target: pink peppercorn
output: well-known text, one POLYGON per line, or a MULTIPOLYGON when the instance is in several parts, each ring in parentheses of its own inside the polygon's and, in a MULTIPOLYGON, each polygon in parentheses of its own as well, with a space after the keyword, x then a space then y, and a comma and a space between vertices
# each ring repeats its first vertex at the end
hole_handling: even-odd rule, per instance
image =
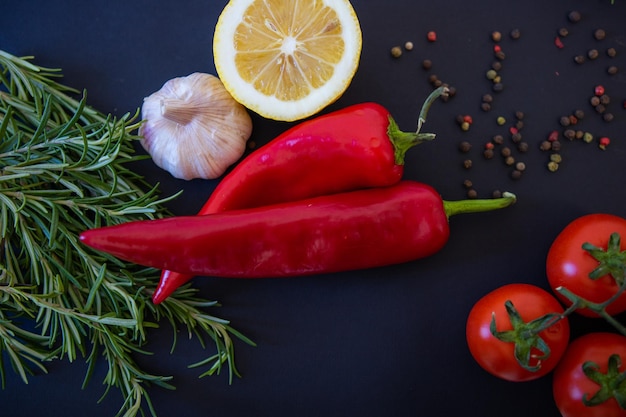
POLYGON ((559 132, 555 130, 556 131, 553 131, 549 134, 548 139, 549 142, 553 142, 557 141, 559 136, 559 132))
POLYGON ((605 93, 605 88, 601 85, 597 85, 594 90, 595 95, 599 97, 604 95, 605 93))
POLYGON ((599 145, 600 149, 605 150, 608 146, 610 143, 610 139, 607 137, 601 137, 599 140, 599 145))
POLYGON ((431 42, 435 42, 437 39, 437 35, 435 31, 429 31, 427 34, 427 40, 431 42))
POLYGON ((556 47, 560 49, 564 48, 564 45, 560 37, 557 36, 554 41, 556 47))

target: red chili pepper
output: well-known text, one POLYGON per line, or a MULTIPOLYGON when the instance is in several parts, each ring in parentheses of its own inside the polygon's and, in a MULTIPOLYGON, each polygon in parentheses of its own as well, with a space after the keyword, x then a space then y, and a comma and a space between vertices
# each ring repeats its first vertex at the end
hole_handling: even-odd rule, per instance
MULTIPOLYGON (((223 178, 198 214, 203 215, 230 210, 256 207, 365 188, 388 186, 396 183, 402 179, 405 153, 412 147, 424 141, 433 139, 435 135, 420 132, 430 106, 441 94, 447 94, 446 87, 440 87, 431 93, 423 104, 419 117, 417 132, 401 132, 386 108, 374 103, 358 104, 296 125, 249 155, 223 178)), ((163 270, 158 286, 153 295, 153 302, 158 305, 193 276, 178 273, 175 264, 171 270, 163 270)))
POLYGON ((79 236, 82 243, 128 261, 156 268, 178 268, 181 273, 237 278, 285 277, 327 273, 377 267, 411 261, 431 255, 440 250, 449 238, 448 217, 460 213, 487 211, 507 207, 516 200, 512 193, 497 199, 445 202, 431 186, 411 181, 403 181, 393 186, 355 191, 293 202, 202 216, 173 217, 165 219, 138 221, 86 231, 79 236))

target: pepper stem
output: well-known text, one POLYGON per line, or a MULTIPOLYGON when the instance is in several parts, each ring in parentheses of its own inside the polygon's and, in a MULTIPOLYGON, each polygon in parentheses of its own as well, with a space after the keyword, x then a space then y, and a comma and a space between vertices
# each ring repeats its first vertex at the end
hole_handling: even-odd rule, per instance
POLYGON ((445 212, 448 218, 454 215, 458 214, 482 212, 495 210, 507 207, 516 202, 516 198, 515 194, 508 192, 504 192, 502 197, 490 199, 472 199, 453 201, 444 201, 443 203, 445 212))
POLYGON ((434 139, 436 135, 432 133, 421 133, 421 129, 426 120, 427 115, 430 108, 437 98, 441 96, 447 96, 449 91, 447 87, 442 86, 431 92, 424 102, 420 111, 418 119, 417 128, 416 132, 405 132, 400 130, 396 122, 389 116, 388 136, 395 148, 395 163, 403 166, 406 153, 411 148, 425 141, 429 141, 434 139))

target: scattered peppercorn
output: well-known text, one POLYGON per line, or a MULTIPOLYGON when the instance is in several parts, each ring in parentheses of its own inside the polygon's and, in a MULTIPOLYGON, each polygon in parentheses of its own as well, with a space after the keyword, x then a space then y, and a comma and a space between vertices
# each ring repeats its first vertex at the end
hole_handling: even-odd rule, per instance
POLYGON ((527 142, 520 142, 517 147, 519 152, 524 153, 528 151, 529 150, 529 146, 527 142))
POLYGON ((559 164, 555 162, 551 161, 547 164, 547 166, 549 171, 551 172, 555 172, 558 170, 559 166, 559 164))
POLYGON ((558 141, 551 142, 551 150, 555 152, 559 152, 561 149, 561 142, 557 140, 558 141))
POLYGON ((559 132, 555 130, 553 132, 552 130, 548 136, 548 141, 551 142, 557 141, 559 136, 559 132))
POLYGON ((516 169, 511 172, 511 178, 515 180, 516 180, 520 179, 522 175, 522 171, 516 169))
POLYGON ((504 141, 504 137, 503 136, 498 134, 493 136, 492 141, 495 144, 499 144, 497 145, 503 144, 504 141))
POLYGON ((413 50, 414 46, 413 42, 409 41, 406 41, 404 46, 407 51, 409 51, 413 50))
POLYGON ((494 156, 494 150, 489 148, 484 150, 483 155, 485 159, 492 159, 494 156))
POLYGON ((459 149, 462 153, 466 153, 470 151, 472 146, 470 142, 466 141, 462 141, 459 146, 459 149))
POLYGON ((423 69, 428 70, 432 68, 432 61, 428 59, 424 59, 422 62, 422 65, 423 69))
POLYGON ((489 80, 493 81, 497 76, 497 71, 496 71, 492 69, 486 72, 486 78, 489 80))
POLYGON ((603 120, 606 122, 610 122, 614 120, 614 115, 611 113, 607 113, 603 114, 603 120))
POLYGON ((520 29, 516 28, 511 30, 510 35, 511 39, 517 40, 518 39, 521 37, 521 33, 520 29))
POLYGON ((614 58, 616 55, 617 54, 616 49, 611 47, 612 48, 608 48, 606 51, 607 56, 614 58))
POLYGON ((601 40, 605 39, 606 35, 606 34, 605 30, 601 29, 597 29, 594 33, 594 38, 597 40, 601 40))
POLYGON ((493 85, 492 90, 495 92, 499 92, 503 91, 504 87, 503 83, 499 82, 493 85))
POLYGON ((437 35, 435 31, 429 31, 427 34, 427 40, 430 42, 435 42, 437 39, 437 35))
POLYGON ((491 105, 489 103, 485 102, 484 102, 482 103, 481 104, 481 109, 485 112, 487 112, 491 110, 491 105))
POLYGON ((402 54, 402 50, 399 46, 395 46, 391 48, 391 56, 395 58, 399 58, 402 54))
POLYGON ((596 49, 592 49, 588 51, 587 55, 589 59, 594 60, 598 58, 599 54, 598 50, 596 49))
POLYGON ((502 69, 502 65, 503 66, 501 61, 493 61, 491 67, 492 69, 496 71, 500 71, 502 69))
POLYGON ((574 116, 579 120, 583 119, 585 115, 584 111, 579 109, 574 112, 574 116))
POLYGON ((601 96, 605 94, 605 88, 601 85, 597 85, 594 89, 594 94, 597 96, 601 96))
POLYGON ((505 158, 505 164, 508 166, 512 166, 515 162, 515 158, 513 156, 509 156, 505 158))
POLYGON ((597 96, 592 96, 590 100, 590 104, 594 107, 598 107, 596 106, 600 105, 600 98, 597 96))
POLYGON ((515 117, 519 120, 523 120, 525 115, 524 114, 522 111, 516 111, 515 113, 515 117))
POLYGON ((610 75, 614 75, 618 73, 618 67, 613 65, 607 68, 607 73, 610 75))
POLYGON ((506 158, 507 157, 511 156, 511 149, 508 147, 503 147, 501 150, 501 155, 506 158))
POLYGON ((494 102, 493 101, 493 96, 492 96, 489 94, 485 94, 484 96, 483 94, 482 101, 488 103, 494 102))
POLYGON ((558 35, 561 37, 567 37, 569 33, 569 30, 565 27, 561 27, 558 31, 558 35))
POLYGON ((570 125, 570 120, 568 116, 562 116, 559 121, 560 125, 564 127, 566 127, 570 125))
POLYGON ((467 197, 471 199, 473 199, 477 198, 478 194, 476 190, 475 189, 471 189, 467 191, 467 197))
POLYGON ((561 155, 557 153, 554 153, 550 155, 550 160, 551 162, 560 163, 562 162, 562 157, 561 155))
POLYGON ((578 55, 574 57, 574 61, 578 64, 583 64, 586 60, 585 56, 581 55, 578 55))
POLYGON ((495 51, 495 56, 498 60, 503 61, 505 58, 506 60, 506 54, 501 50, 497 50, 499 51, 495 51))
POLYGON ((600 96, 600 104, 605 105, 605 106, 609 104, 610 104, 610 96, 606 94, 604 94, 600 96))
POLYGON ((497 31, 493 31, 491 35, 492 40, 495 42, 500 42, 502 37, 502 36, 501 32, 497 31))
POLYGON ((501 198, 502 196, 502 192, 499 190, 494 190, 492 193, 492 197, 498 199, 496 198, 501 198))
POLYGON ((540 149, 543 151, 547 151, 551 149, 552 147, 552 142, 545 140, 547 141, 542 141, 540 145, 540 149))
POLYGON ((554 41, 555 46, 560 49, 564 48, 564 45, 560 37, 558 36, 557 36, 554 41))
POLYGON ((598 114, 602 114, 605 113, 606 109, 606 106, 602 104, 597 104, 599 105, 595 106, 595 109, 598 114))
POLYGON ((580 21, 582 17, 580 12, 574 10, 574 11, 569 12, 568 16, 568 20, 573 23, 576 23, 580 21))
POLYGON ((465 181, 464 179, 463 185, 465 188, 470 189, 473 187, 473 184, 471 180, 467 179, 465 181))
POLYGON ((604 150, 608 147, 610 143, 610 139, 607 137, 601 137, 599 140, 599 148, 603 150, 604 150))
POLYGON ((575 130, 572 129, 568 129, 563 132, 563 136, 569 140, 571 140, 575 139, 576 134, 575 130))
POLYGON ((593 135, 591 133, 587 132, 585 132, 583 136, 583 141, 587 143, 591 143, 594 139, 593 135))
POLYGON ((467 122, 462 122, 461 125, 461 130, 466 131, 468 131, 470 127, 470 124, 467 122))
POLYGON ((496 123, 501 126, 505 124, 506 123, 506 119, 502 116, 499 116, 498 118, 497 116, 496 123))
POLYGON ((473 164, 473 163, 471 159, 466 159, 465 161, 464 159, 463 165, 465 169, 471 169, 473 164))

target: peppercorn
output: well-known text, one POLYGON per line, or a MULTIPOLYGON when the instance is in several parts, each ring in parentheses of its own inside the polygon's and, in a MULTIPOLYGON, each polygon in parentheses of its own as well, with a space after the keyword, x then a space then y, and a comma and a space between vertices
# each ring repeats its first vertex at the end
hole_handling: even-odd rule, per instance
POLYGON ((614 75, 618 73, 618 67, 613 65, 607 68, 607 73, 610 75, 614 75))
POLYGON ((581 55, 577 55, 574 57, 574 61, 578 64, 583 64, 586 60, 585 56, 581 55))
POLYGON ((432 61, 428 59, 424 59, 422 62, 422 65, 423 69, 427 70, 431 69, 432 65, 432 61))
POLYGON ((503 91, 504 87, 505 86, 501 83, 495 83, 492 88, 493 91, 496 92, 500 93, 499 92, 503 91))
POLYGON ((583 138, 584 136, 584 132, 581 130, 577 130, 575 136, 575 138, 579 140, 583 138))
POLYGON ((504 52, 500 50, 500 51, 495 52, 495 57, 499 60, 501 61, 505 59, 506 57, 505 53, 504 52))
POLYGON ((475 189, 471 189, 467 191, 467 197, 471 199, 473 199, 477 198, 478 194, 476 190, 475 189))
POLYGON ((462 122, 461 125, 461 130, 466 131, 468 131, 470 127, 470 123, 466 122, 462 122))
POLYGON ((467 179, 465 181, 464 179, 463 185, 465 188, 470 189, 473 187, 473 184, 471 180, 467 179))
POLYGON ((568 139, 571 140, 573 140, 574 139, 576 134, 574 129, 568 129, 563 132, 563 136, 568 139))
POLYGON ((481 103, 481 110, 484 110, 482 111, 487 112, 491 110, 491 105, 489 103, 485 102, 481 103))
POLYGON ((515 180, 517 180, 521 178, 522 174, 522 172, 516 169, 511 172, 511 178, 515 180))
POLYGON ((493 102, 493 96, 490 95, 490 94, 486 94, 482 96, 482 101, 486 103, 490 103, 493 102))
POLYGON ((508 158, 511 154, 511 149, 508 147, 503 147, 501 150, 501 155, 506 158, 507 156, 508 158))
POLYGON ((430 42, 435 42, 437 39, 437 35, 435 31, 429 31, 427 34, 427 40, 430 42))
POLYGON ((601 85, 597 85, 594 89, 594 94, 597 96, 601 96, 605 94, 605 88, 601 85))
POLYGON ((465 161, 464 159, 463 165, 465 169, 469 169, 472 168, 473 163, 471 159, 466 159, 465 161))
POLYGON ((505 158, 505 164, 508 166, 512 166, 515 162, 515 160, 513 156, 509 156, 505 158))
POLYGON ((529 146, 527 142, 520 142, 517 147, 518 151, 522 153, 524 153, 528 151, 529 150, 529 146))
POLYGON ((524 162, 517 162, 515 165, 516 170, 520 171, 520 172, 525 170, 526 168, 526 166, 524 162))
POLYGON ((547 151, 551 149, 552 147, 552 142, 545 140, 547 141, 542 141, 540 145, 540 150, 545 151, 547 151))
POLYGON ((472 146, 470 142, 466 141, 462 141, 459 146, 459 149, 462 153, 466 153, 470 151, 472 146))
POLYGON ((499 145, 503 143, 504 142, 504 138, 503 136, 498 134, 499 135, 494 135, 492 139, 492 142, 499 145))
POLYGON ((600 98, 597 96, 592 96, 590 100, 590 104, 594 107, 598 106, 600 103, 600 98))
POLYGON ((491 67, 492 69, 496 71, 500 71, 502 68, 502 62, 500 61, 493 61, 491 67))
POLYGON ((610 96, 606 95, 608 94, 602 94, 604 95, 600 96, 600 104, 605 105, 605 106, 609 104, 610 104, 610 96))
POLYGON ((574 113, 575 117, 579 120, 583 119, 585 115, 584 111, 582 110, 576 110, 574 113))
POLYGON ((484 158, 487 159, 492 159, 494 155, 494 150, 492 149, 485 149, 483 153, 484 158))
POLYGON ((591 133, 587 132, 585 132, 583 136, 583 141, 587 143, 591 143, 594 139, 593 135, 591 133))
POLYGON ((550 142, 553 142, 558 140, 559 132, 555 130, 553 132, 552 130, 548 136, 548 139, 546 139, 550 142))
MULTIPOLYGON (((457 91, 456 87, 452 86, 447 86, 448 90, 448 92, 447 96, 449 97, 453 97, 455 96, 457 91)), ((444 95, 443 97, 445 97, 444 95)))
POLYGON ((551 150, 555 152, 557 152, 561 150, 561 142, 557 140, 558 141, 551 142, 551 150))
POLYGON ((517 132, 511 136, 511 140, 515 143, 517 144, 517 143, 521 142, 522 138, 522 137, 521 133, 517 132))
POLYGON ((520 38, 521 37, 521 33, 520 29, 516 28, 514 29, 512 29, 510 33, 510 38, 516 40, 520 38))
POLYGON ((498 199, 496 198, 501 198, 502 196, 502 192, 499 190, 494 190, 492 193, 492 197, 498 199))
POLYGON ((409 51, 413 50, 414 46, 413 42, 409 41, 406 41, 404 46, 407 51, 409 51))
POLYGON ((599 57, 599 53, 597 49, 592 49, 588 51, 587 55, 589 59, 594 60, 599 57))
POLYGON ((562 162, 562 157, 561 155, 557 153, 554 153, 550 155, 550 160, 551 162, 560 163, 562 162))
POLYGON ((395 46, 391 48, 391 51, 390 51, 393 58, 399 58, 402 54, 402 50, 399 46, 395 46))
POLYGON ((617 54, 616 49, 611 47, 612 48, 608 48, 606 51, 607 56, 614 58, 616 55, 617 54))
POLYGON ((518 120, 515 124, 515 128, 519 130, 523 129, 524 125, 524 122, 522 120, 518 120))
POLYGON ((555 46, 560 49, 564 48, 565 45, 563 43, 560 37, 558 36, 556 36, 554 42, 555 46))
POLYGON ((525 115, 524 114, 522 111, 516 111, 515 114, 516 119, 521 120, 519 121, 523 120, 525 115))
POLYGON ((574 11, 569 12, 568 16, 568 20, 573 23, 576 23, 580 21, 582 16, 580 12, 574 10, 574 11))
POLYGON ((597 104, 599 105, 595 106, 595 109, 598 114, 602 114, 605 113, 606 109, 606 106, 602 104, 597 104))
POLYGON ((501 41, 502 35, 499 31, 494 31, 491 33, 491 37, 494 42, 499 42, 501 41))
POLYGON ((609 122, 613 121, 614 117, 615 116, 611 113, 606 113, 604 114, 603 115, 603 119, 605 122, 609 122))
POLYGON ((558 170, 559 166, 559 164, 555 162, 551 161, 547 164, 547 166, 549 171, 551 172, 555 172, 558 170))
POLYGON ((594 38, 597 40, 601 40, 605 39, 606 35, 606 34, 605 30, 601 29, 597 29, 594 33, 594 38))
POLYGON ((603 150, 605 150, 608 146, 610 143, 610 139, 607 137, 601 137, 599 140, 599 148, 603 150))
POLYGON ((560 125, 564 127, 566 127, 570 125, 570 120, 568 116, 562 116, 559 121, 560 125))
POLYGON ((567 37, 569 33, 569 30, 565 27, 560 27, 558 31, 558 35, 561 37, 567 37))
POLYGON ((497 74, 497 72, 495 70, 491 69, 486 72, 486 78, 490 80, 494 80, 496 78, 497 74))

